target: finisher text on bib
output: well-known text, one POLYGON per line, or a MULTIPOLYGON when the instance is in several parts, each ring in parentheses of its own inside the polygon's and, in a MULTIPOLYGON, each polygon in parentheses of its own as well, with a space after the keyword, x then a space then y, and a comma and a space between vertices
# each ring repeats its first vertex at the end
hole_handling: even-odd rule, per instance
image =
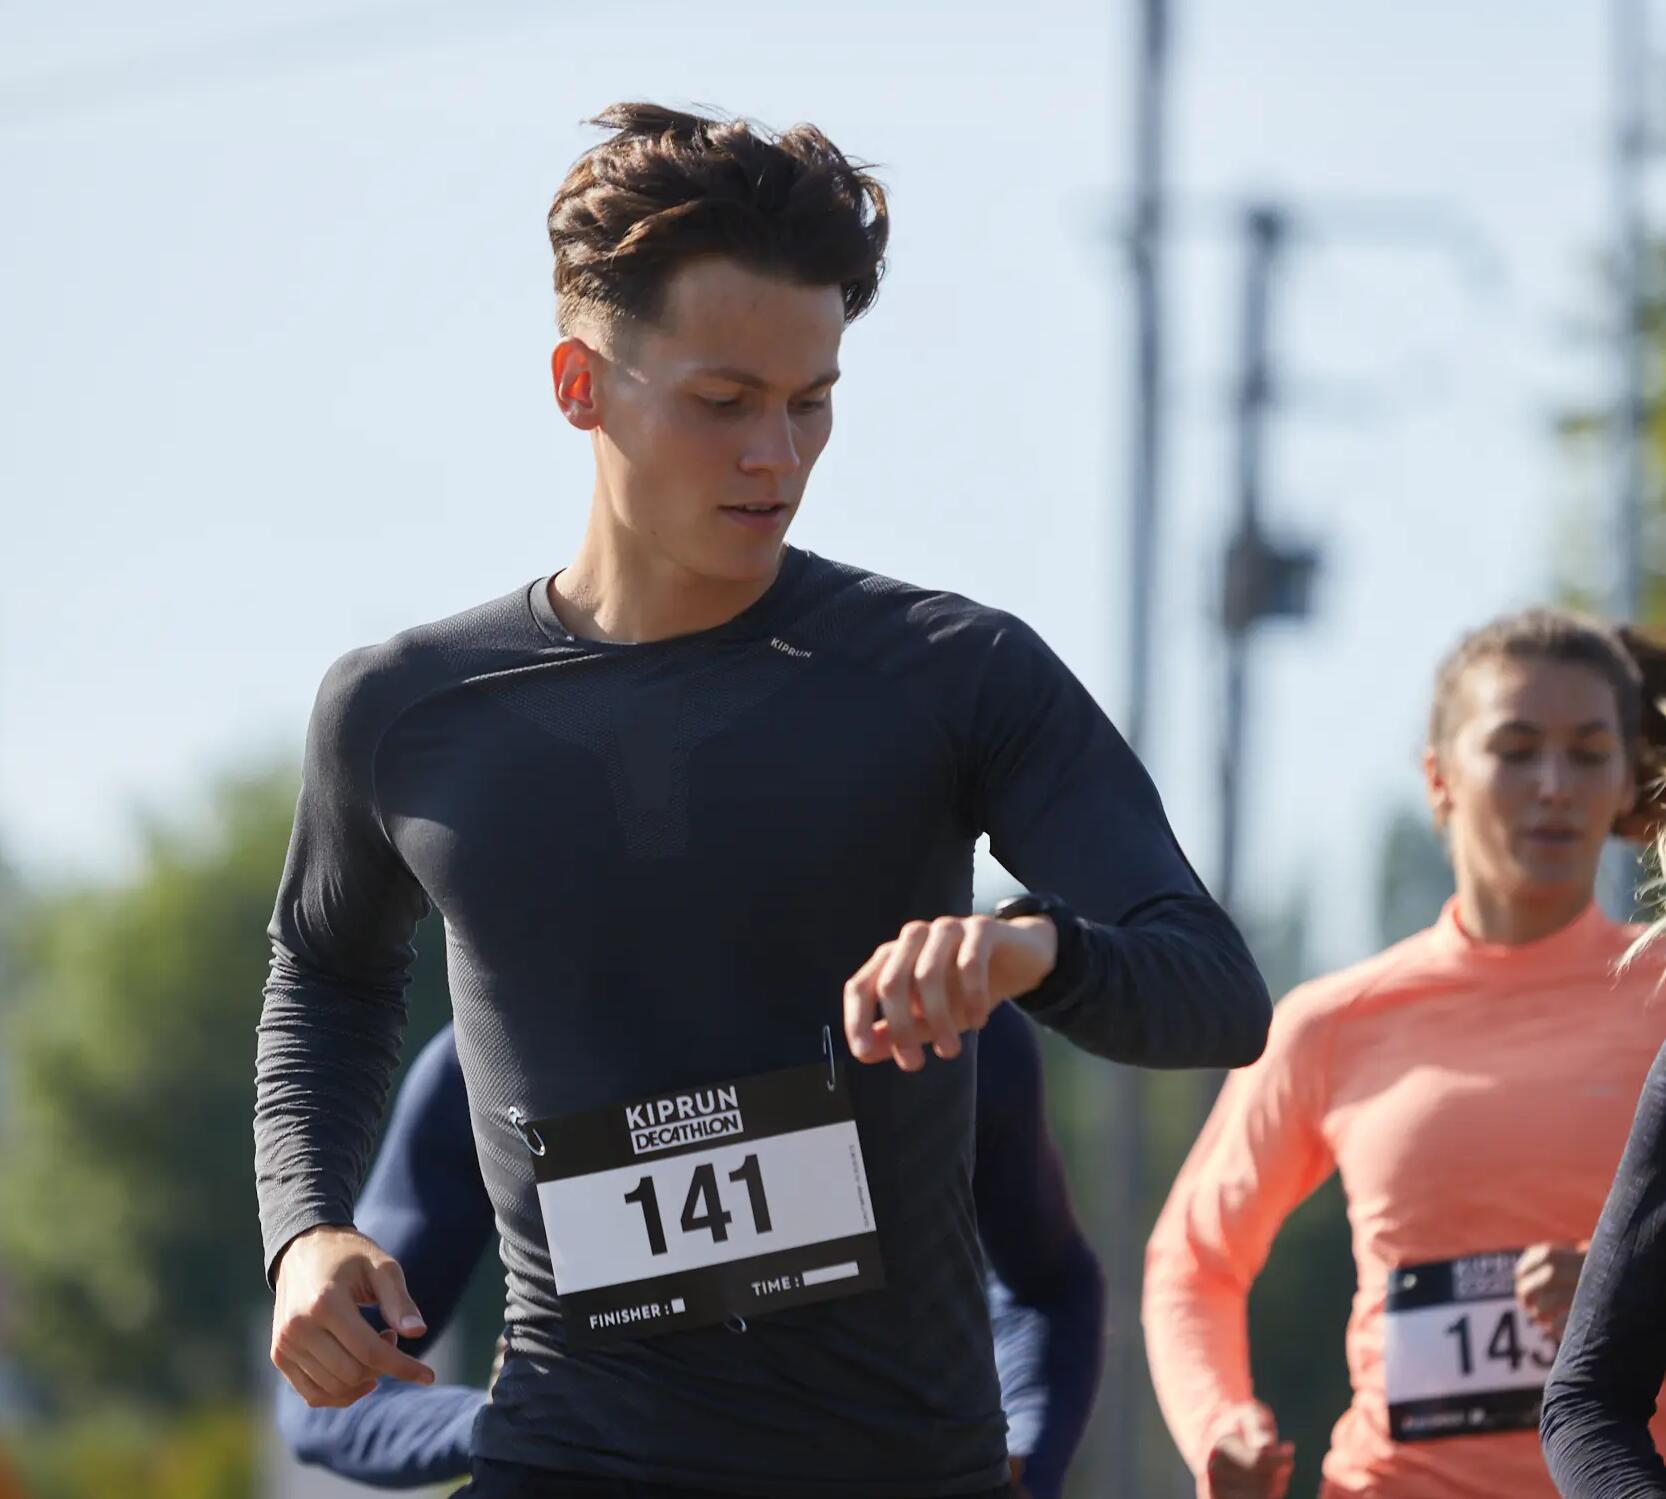
POLYGON ((832 1086, 824 1063, 631 1101, 528 1126, 528 1138, 545 1146, 532 1160, 568 1341, 574 1348, 652 1336, 880 1288, 884 1278, 859 1139, 842 1075, 832 1086))
POLYGON ((1414 1442, 1448 1436, 1537 1429, 1545 1381, 1555 1356, 1555 1343, 1530 1324, 1514 1295, 1514 1269, 1519 1251, 1501 1251, 1397 1268, 1390 1273, 1385 1312, 1385 1365, 1390 1434, 1396 1442, 1414 1442))

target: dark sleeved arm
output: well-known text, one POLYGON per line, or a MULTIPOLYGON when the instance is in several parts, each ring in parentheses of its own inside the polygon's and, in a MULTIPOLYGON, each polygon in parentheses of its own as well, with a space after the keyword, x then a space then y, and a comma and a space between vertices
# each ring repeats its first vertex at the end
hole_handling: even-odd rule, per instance
POLYGON ((322 1466, 347 1480, 383 1488, 414 1488, 455 1480, 468 1474, 474 1422, 488 1398, 485 1391, 463 1386, 422 1387, 384 1378, 373 1392, 346 1409, 311 1410, 286 1386, 278 1398, 277 1424, 280 1434, 300 1462, 322 1466))
POLYGON ((273 952, 257 1043, 255 1133, 256 1181, 268 1278, 274 1279, 277 1259, 295 1235, 320 1224, 352 1222, 353 1201, 365 1174, 402 1038, 412 935, 428 901, 384 832, 374 793, 376 751, 389 715, 387 669, 363 651, 338 661, 322 685, 308 732, 302 785, 289 852, 269 932, 273 952))
POLYGON ((1029 1021, 1008 1005, 996 1010, 979 1040, 977 1150, 973 1184, 980 1232, 990 1266, 1009 1296, 992 1299, 996 1355, 1012 1450, 1025 1458, 1024 1484, 1035 1499, 1057 1499, 1091 1412, 1101 1370, 1105 1288, 1100 1266, 1074 1218, 1062 1163, 1045 1119, 1039 1046, 1029 1021))
MULTIPOLYGON (((405 1345, 419 1355, 447 1326, 492 1235, 493 1214, 477 1164, 465 1087, 449 1026, 432 1040, 412 1065, 394 1107, 388 1133, 358 1209, 357 1225, 402 1264, 409 1290, 427 1322, 428 1334, 405 1345)), ((423 1388, 388 1379, 371 1394, 345 1409, 310 1409, 287 1385, 278 1390, 277 1423, 281 1435, 300 1461, 320 1465, 345 1478, 382 1487, 407 1488, 454 1479, 468 1473, 474 1417, 488 1398, 483 1390, 457 1386, 423 1388)))
POLYGON ((1547 1462, 1565 1499, 1666 1499, 1666 1466, 1657 1453, 1649 1429, 1666 1371, 1666 1051, 1663 1047, 1648 1074, 1628 1144, 1584 1266, 1567 1327, 1545 1394, 1541 1430, 1547 1462))
POLYGON ((1038 637, 1016 620, 1004 619, 984 657, 975 718, 977 813, 998 861, 1029 888, 1062 897, 1076 916, 1061 924, 1058 962, 1046 982, 1019 1002, 1029 1014, 1086 1049, 1113 1060, 1155 1067, 1237 1067, 1255 1060, 1265 1043, 1272 1008, 1266 988, 1238 931, 1201 885, 1178 846, 1155 788, 1138 760, 1085 689, 1038 637))

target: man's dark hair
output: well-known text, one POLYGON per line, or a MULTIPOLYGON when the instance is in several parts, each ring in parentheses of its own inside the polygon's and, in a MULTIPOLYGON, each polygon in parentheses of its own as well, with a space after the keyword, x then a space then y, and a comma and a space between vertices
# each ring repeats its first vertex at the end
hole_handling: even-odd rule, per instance
POLYGON ((561 332, 569 334, 580 317, 653 319, 660 313, 665 283, 680 266, 698 258, 717 256, 806 285, 840 287, 848 323, 867 310, 877 293, 888 235, 887 197, 880 183, 840 151, 819 129, 803 123, 777 135, 742 121, 707 117, 646 103, 616 103, 591 121, 616 132, 578 159, 556 195, 548 218, 561 332))

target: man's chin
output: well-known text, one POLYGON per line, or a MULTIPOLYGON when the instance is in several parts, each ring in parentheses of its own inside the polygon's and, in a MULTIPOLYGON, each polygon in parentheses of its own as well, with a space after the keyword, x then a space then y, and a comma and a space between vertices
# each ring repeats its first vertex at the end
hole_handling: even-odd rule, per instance
POLYGON ((726 540, 724 546, 705 549, 693 569, 712 581, 737 585, 770 581, 779 567, 786 542, 785 530, 777 534, 726 540))

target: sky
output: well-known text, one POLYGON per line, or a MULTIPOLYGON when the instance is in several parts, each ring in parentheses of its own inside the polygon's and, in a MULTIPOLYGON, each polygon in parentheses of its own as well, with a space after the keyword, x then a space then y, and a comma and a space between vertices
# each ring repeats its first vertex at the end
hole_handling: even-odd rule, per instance
MULTIPOLYGON (((557 7, 521 1, 323 0, 58 4, 13 0, 0 19, 0 410, 0 849, 33 880, 120 876, 145 816, 190 816, 214 774, 297 753, 317 680, 344 650, 507 591, 571 557, 589 501, 589 454, 548 398, 552 303, 545 211, 568 164, 597 137, 581 120, 620 97, 711 105, 780 126, 808 118, 878 169, 893 195, 891 267, 875 310, 847 333, 835 431, 792 537, 813 551, 1014 610, 1034 624, 1117 717, 1125 699, 1131 299, 1118 233, 1131 171, 1133 0, 778 5, 557 7)), ((1602 398, 1611 366, 1593 338, 1610 210, 1607 8, 1573 0, 1410 0, 1343 7, 1317 0, 1176 0, 1171 177, 1182 207, 1168 273, 1172 329, 1155 699, 1147 757, 1181 839, 1207 880, 1215 863, 1221 668, 1212 604, 1232 501, 1230 398, 1242 257, 1232 207, 1254 197, 1288 205, 1303 226, 1277 285, 1274 351, 1283 397, 1270 434, 1267 516, 1274 531, 1319 542, 1325 558, 1311 621, 1267 629, 1256 649, 1244 856, 1248 912, 1311 894, 1315 966, 1371 950, 1378 841, 1387 815, 1418 800, 1416 753, 1434 664, 1459 631, 1550 591, 1568 550, 1569 465, 1551 430, 1556 411, 1602 398)))

